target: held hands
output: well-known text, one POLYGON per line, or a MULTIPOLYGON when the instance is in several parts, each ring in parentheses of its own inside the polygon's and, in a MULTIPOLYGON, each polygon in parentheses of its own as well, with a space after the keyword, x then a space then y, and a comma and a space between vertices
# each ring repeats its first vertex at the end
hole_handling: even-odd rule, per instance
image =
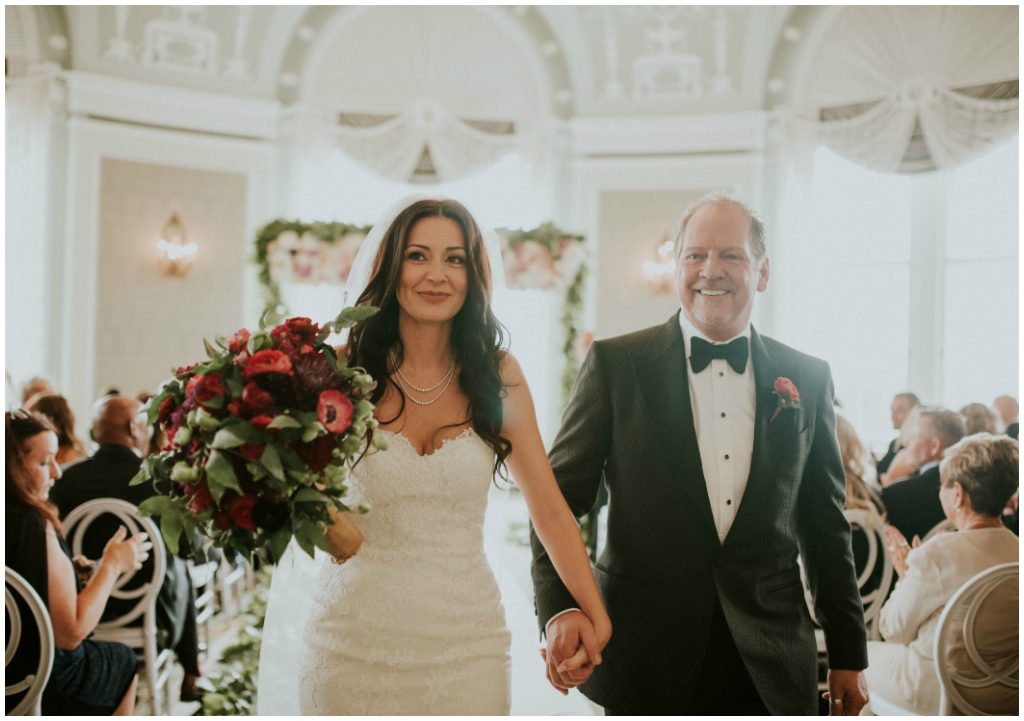
POLYGON ((585 682, 601 662, 601 653, 611 636, 611 623, 606 617, 594 623, 581 611, 570 611, 559 616, 550 623, 547 631, 548 645, 539 651, 547 666, 547 677, 552 686, 565 695, 573 688, 585 682))
POLYGON ((823 698, 829 701, 829 715, 858 716, 869 700, 868 688, 862 672, 853 670, 829 669, 828 674, 828 691, 822 694, 823 698))
POLYGON ((148 557, 153 544, 148 541, 148 534, 141 533, 126 539, 127 529, 122 525, 106 544, 102 557, 103 563, 108 564, 120 574, 140 569, 143 563, 148 557))

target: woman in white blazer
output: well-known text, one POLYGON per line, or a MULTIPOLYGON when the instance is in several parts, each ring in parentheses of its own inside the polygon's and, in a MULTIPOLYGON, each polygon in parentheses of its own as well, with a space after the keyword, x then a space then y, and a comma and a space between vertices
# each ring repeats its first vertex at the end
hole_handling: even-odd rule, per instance
POLYGON ((887 547, 900 580, 880 615, 880 630, 885 642, 869 642, 869 667, 865 672, 870 691, 899 706, 923 715, 937 715, 939 708, 940 685, 934 669, 933 648, 937 622, 945 604, 966 581, 989 567, 1019 560, 1018 538, 1003 526, 999 515, 1018 485, 1019 449, 1015 439, 983 433, 969 436, 947 449, 940 466, 940 501, 947 517, 956 527, 957 532, 937 535, 922 545, 916 537, 912 548, 897 530, 887 526, 887 547))

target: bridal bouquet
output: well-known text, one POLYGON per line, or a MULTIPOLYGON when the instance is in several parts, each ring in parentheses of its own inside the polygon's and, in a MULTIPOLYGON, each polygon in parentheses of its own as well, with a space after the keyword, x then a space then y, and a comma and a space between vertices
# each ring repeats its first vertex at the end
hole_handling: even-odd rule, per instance
POLYGON ((167 444, 161 453, 146 458, 132 485, 150 481, 161 492, 139 506, 142 514, 159 516, 162 536, 172 552, 177 552, 182 531, 189 537, 197 530, 232 557, 238 552, 247 556, 266 546, 273 562, 280 559, 292 537, 312 557, 316 546, 340 556, 336 547, 345 545, 345 526, 358 536, 358 531, 342 513, 352 510, 344 503, 349 466, 365 447, 367 430, 377 426, 369 396, 376 383, 362 368, 349 368, 325 342, 331 332, 350 327, 377 309, 362 307, 345 309, 336 320, 321 327, 306 318, 291 318, 271 329, 251 333, 244 328, 228 338, 205 343, 208 359, 179 369, 147 406, 148 420, 166 433, 167 444))

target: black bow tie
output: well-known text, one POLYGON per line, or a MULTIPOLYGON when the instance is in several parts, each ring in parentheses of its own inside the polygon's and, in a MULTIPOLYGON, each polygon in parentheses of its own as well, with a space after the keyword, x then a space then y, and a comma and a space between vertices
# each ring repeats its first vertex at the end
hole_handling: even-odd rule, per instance
POLYGON ((727 360, 730 366, 738 373, 743 374, 746 368, 748 353, 748 339, 744 336, 735 339, 727 344, 714 344, 697 337, 691 338, 691 351, 690 360, 693 373, 699 373, 705 369, 713 359, 719 358, 727 360))

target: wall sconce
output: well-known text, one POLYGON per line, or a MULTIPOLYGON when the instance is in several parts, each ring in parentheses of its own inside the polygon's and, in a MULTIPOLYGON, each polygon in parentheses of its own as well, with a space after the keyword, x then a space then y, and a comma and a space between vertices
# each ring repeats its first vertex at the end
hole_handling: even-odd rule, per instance
POLYGON ((162 229, 158 245, 159 259, 159 267, 166 274, 172 276, 184 276, 191 268, 199 246, 193 241, 186 242, 185 230, 175 212, 162 229))
POLYGON ((675 268, 674 257, 674 242, 669 234, 665 233, 655 248, 654 259, 645 261, 643 265, 643 270, 645 279, 652 291, 659 294, 670 292, 674 286, 674 274, 675 268))

